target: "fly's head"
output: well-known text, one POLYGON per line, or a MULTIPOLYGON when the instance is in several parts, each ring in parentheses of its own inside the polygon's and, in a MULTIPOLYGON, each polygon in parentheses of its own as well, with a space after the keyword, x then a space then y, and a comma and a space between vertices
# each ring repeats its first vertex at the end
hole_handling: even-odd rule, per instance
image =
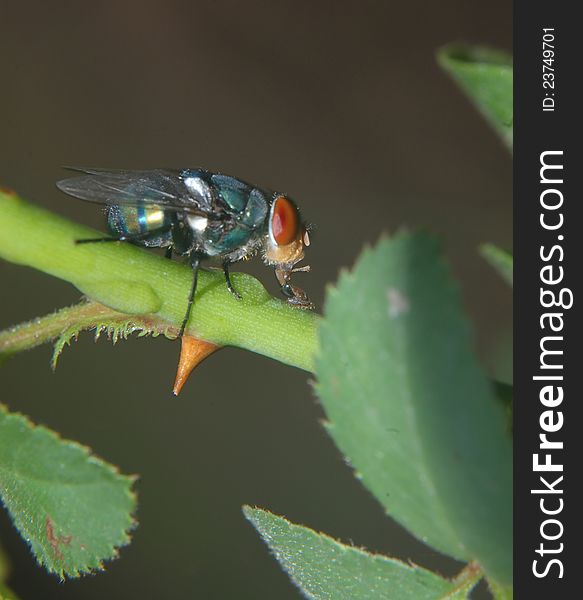
POLYGON ((300 217, 298 209, 291 199, 281 194, 275 194, 271 204, 268 219, 268 230, 264 242, 264 262, 275 267, 275 275, 281 287, 282 293, 286 296, 288 303, 299 308, 310 309, 315 307, 304 291, 291 283, 291 275, 295 272, 306 272, 310 270, 310 266, 298 267, 294 266, 304 258, 304 250, 310 243, 308 232, 300 217))

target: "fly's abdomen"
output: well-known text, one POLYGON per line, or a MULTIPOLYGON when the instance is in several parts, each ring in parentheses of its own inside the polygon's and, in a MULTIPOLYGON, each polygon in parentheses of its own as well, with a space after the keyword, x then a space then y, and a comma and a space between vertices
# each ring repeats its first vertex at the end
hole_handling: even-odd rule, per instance
POLYGON ((116 205, 108 207, 107 219, 109 228, 112 234, 119 236, 140 236, 139 244, 152 247, 165 246, 171 244, 171 234, 169 230, 170 223, 169 214, 161 208, 154 205, 124 206, 116 205))

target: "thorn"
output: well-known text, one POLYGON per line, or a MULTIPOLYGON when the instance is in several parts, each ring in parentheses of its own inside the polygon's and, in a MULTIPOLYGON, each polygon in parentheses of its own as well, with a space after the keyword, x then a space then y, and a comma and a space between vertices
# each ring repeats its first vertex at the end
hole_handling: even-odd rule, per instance
POLYGON ((191 336, 184 335, 181 339, 181 350, 177 372, 173 390, 173 395, 177 396, 193 370, 200 363, 211 354, 221 348, 212 343, 195 338, 191 336))

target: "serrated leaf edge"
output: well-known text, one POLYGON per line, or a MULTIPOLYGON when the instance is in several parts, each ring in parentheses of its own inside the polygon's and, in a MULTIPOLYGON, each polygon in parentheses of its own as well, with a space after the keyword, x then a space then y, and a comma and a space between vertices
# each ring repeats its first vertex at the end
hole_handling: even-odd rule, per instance
POLYGON ((307 526, 294 523, 285 517, 276 514, 266 509, 257 506, 243 505, 242 510, 245 517, 253 526, 283 569, 306 597, 315 598, 308 591, 301 588, 287 567, 285 563, 288 562, 283 553, 272 545, 273 540, 263 531, 254 515, 256 513, 265 514, 280 520, 290 527, 304 530, 325 539, 343 551, 353 550, 365 555, 367 558, 378 559, 394 564, 408 571, 415 572, 424 572, 451 584, 458 584, 445 595, 435 600, 448 600, 458 598, 459 593, 469 593, 483 577, 480 567, 475 563, 468 563, 458 576, 449 579, 416 564, 411 561, 405 562, 396 558, 377 553, 373 553, 362 547, 346 544, 326 533, 314 530, 307 526))
MULTIPOLYGON (((31 549, 32 554, 40 565, 44 567, 50 573, 57 575, 63 582, 66 577, 75 578, 104 570, 104 562, 119 558, 119 550, 131 542, 131 532, 137 527, 138 522, 135 516, 135 509, 137 505, 137 494, 132 488, 139 475, 123 475, 117 467, 94 454, 91 448, 76 441, 64 439, 55 431, 42 425, 35 424, 24 414, 17 412, 11 412, 4 403, 0 403, 0 411, 9 419, 19 420, 30 430, 44 431, 48 436, 59 443, 81 451, 88 460, 98 464, 105 469, 117 480, 127 480, 129 485, 126 489, 126 493, 134 507, 134 511, 130 513, 130 522, 123 530, 123 538, 118 545, 113 545, 108 549, 110 555, 103 558, 91 557, 91 560, 96 560, 96 564, 90 566, 86 569, 77 569, 70 571, 54 569, 33 552, 30 541, 24 538, 31 549)), ((15 520, 10 510, 5 507, 16 527, 15 520)))

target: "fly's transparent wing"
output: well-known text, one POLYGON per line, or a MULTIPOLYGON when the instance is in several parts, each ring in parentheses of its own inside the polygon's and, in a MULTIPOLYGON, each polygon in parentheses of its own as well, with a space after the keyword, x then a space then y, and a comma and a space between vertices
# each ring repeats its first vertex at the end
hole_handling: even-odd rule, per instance
POLYGON ((212 210, 212 203, 202 188, 199 192, 194 188, 186 187, 179 171, 163 170, 118 170, 84 169, 71 168, 84 174, 62 180, 56 184, 59 189, 67 194, 83 200, 108 205, 123 205, 138 206, 150 204, 169 210, 178 211, 207 216, 212 210))

